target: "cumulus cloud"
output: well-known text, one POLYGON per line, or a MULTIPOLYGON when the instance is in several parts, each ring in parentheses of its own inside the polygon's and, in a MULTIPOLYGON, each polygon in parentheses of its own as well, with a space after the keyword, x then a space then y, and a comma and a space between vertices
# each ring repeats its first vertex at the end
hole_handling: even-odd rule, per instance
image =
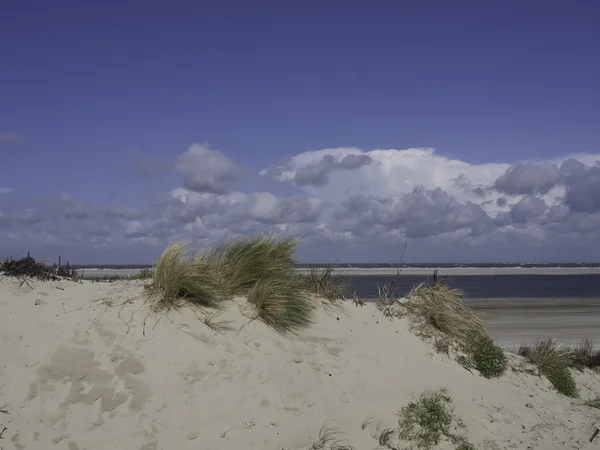
POLYGON ((566 185, 565 203, 573 211, 583 213, 596 213, 600 212, 600 166, 597 165, 593 167, 585 168, 570 161, 568 169, 564 169, 570 171, 566 177, 565 185, 566 185))
POLYGON ((293 158, 284 165, 266 169, 261 172, 261 175, 273 178, 282 181, 292 181, 299 186, 306 186, 310 185, 319 186, 323 186, 327 184, 329 180, 329 176, 333 171, 352 170, 358 169, 372 163, 373 159, 368 154, 353 152, 351 148, 348 153, 339 152, 335 152, 331 154, 323 154, 318 157, 314 161, 304 165, 295 166, 293 158))
MULTIPOLYGON (((407 259, 413 261, 553 259, 595 259, 593 250, 600 240, 600 155, 568 155, 561 159, 532 162, 477 164, 449 158, 429 148, 365 150, 347 147, 305 152, 258 172, 262 177, 279 180, 275 191, 240 189, 244 185, 238 165, 224 154, 205 145, 194 144, 177 157, 170 166, 180 175, 158 200, 148 195, 145 203, 97 203, 95 207, 78 196, 65 194, 31 204, 4 195, 0 204, 0 239, 15 248, 18 244, 34 251, 33 244, 50 253, 62 245, 79 255, 131 262, 127 255, 147 255, 146 262, 153 260, 169 242, 183 238, 198 247, 213 245, 221 240, 273 231, 294 236, 303 236, 299 257, 305 260, 383 261, 398 258, 404 242, 408 242, 407 259)), ((154 166, 147 160, 148 175, 154 166)))
POLYGON ((519 163, 509 167, 494 183, 494 188, 503 193, 509 195, 527 195, 546 194, 560 181, 559 171, 556 165, 550 163, 538 164, 529 162, 527 163, 519 163))
POLYGON ((369 228, 376 227, 380 232, 399 231, 408 238, 422 238, 460 230, 467 229, 473 234, 480 234, 491 227, 491 219, 480 206, 470 202, 462 203, 458 202, 447 193, 439 188, 432 190, 428 190, 421 186, 414 189, 413 192, 396 197, 380 197, 356 195, 343 202, 335 216, 340 219, 356 218, 353 227, 369 228))
POLYGON ((239 170, 233 160, 217 150, 211 150, 207 144, 193 144, 187 151, 178 157, 174 168, 182 175, 184 187, 194 192, 201 193, 223 193, 227 191, 231 183, 237 179, 239 174, 239 170))

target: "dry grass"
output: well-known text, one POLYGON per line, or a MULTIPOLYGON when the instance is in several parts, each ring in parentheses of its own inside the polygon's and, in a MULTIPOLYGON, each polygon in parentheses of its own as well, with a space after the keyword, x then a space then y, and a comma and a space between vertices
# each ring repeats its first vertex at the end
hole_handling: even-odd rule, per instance
POLYGON ((149 288, 155 307, 170 308, 182 306, 185 302, 198 306, 217 306, 220 297, 217 279, 211 266, 201 254, 194 255, 183 242, 175 242, 167 247, 156 263, 152 276, 152 281, 149 288))
POLYGON ((462 291, 450 288, 443 283, 437 283, 432 285, 421 284, 411 290, 404 303, 405 307, 421 321, 421 331, 427 335, 427 328, 433 328, 440 331, 465 347, 475 339, 486 335, 482 321, 472 310, 462 303, 462 291))
POLYGON ((406 310, 403 304, 402 305, 396 295, 396 281, 394 281, 387 283, 382 286, 378 286, 378 294, 379 298, 376 304, 376 308, 382 312, 384 316, 391 319, 401 317, 405 314, 406 310))
POLYGON ((342 439, 342 434, 338 428, 333 426, 329 422, 325 422, 321 428, 318 437, 310 448, 310 450, 354 450, 354 447, 348 444, 346 440, 342 439))
POLYGON ((223 290, 228 296, 239 295, 246 295, 251 288, 258 282, 283 276, 288 277, 292 275, 297 276, 294 265, 294 254, 297 244, 297 240, 287 239, 278 239, 274 234, 260 235, 253 238, 237 240, 219 245, 208 257, 208 261, 215 267, 220 277, 223 290))
POLYGON ((308 274, 304 279, 306 289, 310 292, 316 295, 327 299, 331 301, 339 300, 343 300, 344 296, 344 292, 348 284, 333 276, 334 267, 328 266, 322 269, 318 268, 311 268, 308 274))
POLYGON ((256 309, 258 318, 278 332, 284 334, 289 332, 296 333, 311 324, 314 310, 313 303, 308 294, 303 288, 297 276, 280 276, 266 278, 255 283, 247 293, 247 299, 256 309))
POLYGON ((594 349, 593 341, 585 337, 572 351, 572 365, 579 370, 583 370, 585 368, 594 369, 600 367, 600 350, 594 349))

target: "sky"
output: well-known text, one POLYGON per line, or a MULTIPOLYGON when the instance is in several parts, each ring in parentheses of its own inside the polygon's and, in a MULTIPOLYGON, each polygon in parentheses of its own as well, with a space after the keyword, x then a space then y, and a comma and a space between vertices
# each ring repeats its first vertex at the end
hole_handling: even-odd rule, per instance
POLYGON ((268 232, 299 238, 298 259, 303 262, 397 262, 406 243, 405 262, 600 262, 600 3, 580 1, 320 1, 286 2, 108 1, 104 2, 5 0, 0 3, 0 258, 25 254, 83 264, 150 264, 170 242, 185 240, 193 249, 268 232))

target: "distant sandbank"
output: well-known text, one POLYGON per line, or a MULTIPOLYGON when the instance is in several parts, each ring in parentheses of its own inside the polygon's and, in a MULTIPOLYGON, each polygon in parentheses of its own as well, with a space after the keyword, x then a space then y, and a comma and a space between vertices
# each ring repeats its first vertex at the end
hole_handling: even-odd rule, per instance
MULTIPOLYGON (((454 268, 442 268, 438 270, 439 275, 445 276, 509 275, 575 275, 600 274, 600 267, 543 267, 537 268, 529 267, 525 268, 515 267, 500 267, 496 268, 490 267, 483 268, 473 267, 456 267, 454 268)), ((333 274, 343 276, 375 276, 396 275, 398 271, 396 268, 336 268, 333 274)), ((84 270, 84 277, 127 276, 137 275, 142 269, 97 269, 89 268, 84 270)), ((402 268, 400 272, 400 276, 408 276, 431 275, 435 269, 433 268, 402 268)), ((299 268, 299 272, 308 272, 309 269, 303 268, 299 268)))

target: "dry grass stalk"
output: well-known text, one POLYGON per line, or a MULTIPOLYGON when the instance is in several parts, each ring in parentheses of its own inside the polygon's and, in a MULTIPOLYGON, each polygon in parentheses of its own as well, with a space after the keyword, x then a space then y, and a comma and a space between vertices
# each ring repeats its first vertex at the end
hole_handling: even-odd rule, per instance
POLYGON ((307 290, 314 294, 325 298, 329 300, 342 300, 344 297, 344 291, 347 286, 347 283, 345 283, 338 278, 333 277, 334 268, 330 265, 322 269, 318 268, 311 268, 309 272, 305 277, 305 285, 307 290))
POLYGON ((404 303, 405 307, 420 321, 422 332, 426 335, 426 327, 431 327, 440 331, 462 345, 467 345, 475 339, 486 335, 482 321, 475 313, 462 302, 462 291, 450 288, 441 282, 431 285, 421 284, 411 290, 404 303))
POLYGON ((183 242, 175 242, 167 247, 156 263, 152 276, 152 282, 149 287, 155 307, 168 308, 178 307, 187 302, 199 306, 217 306, 220 297, 219 292, 218 280, 212 266, 207 261, 201 253, 194 255, 183 242))

